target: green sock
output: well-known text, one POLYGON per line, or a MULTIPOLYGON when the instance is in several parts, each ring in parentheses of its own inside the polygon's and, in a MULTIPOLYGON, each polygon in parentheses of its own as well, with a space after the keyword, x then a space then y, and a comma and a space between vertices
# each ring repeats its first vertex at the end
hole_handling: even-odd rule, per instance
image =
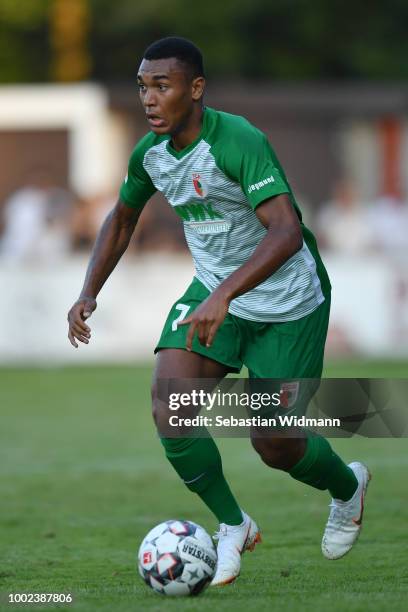
POLYGON ((289 473, 293 478, 320 490, 324 490, 328 489, 333 498, 345 501, 350 500, 357 488, 358 484, 355 474, 332 449, 328 441, 324 438, 318 435, 309 435, 307 439, 307 444, 305 453, 302 459, 291 469, 289 473))
POLYGON ((200 438, 179 438, 175 439, 161 438, 167 457, 180 477, 191 491, 197 493, 204 503, 215 515, 220 523, 225 523, 229 525, 240 525, 243 520, 242 513, 235 499, 223 474, 221 456, 214 441, 210 436, 200 438))

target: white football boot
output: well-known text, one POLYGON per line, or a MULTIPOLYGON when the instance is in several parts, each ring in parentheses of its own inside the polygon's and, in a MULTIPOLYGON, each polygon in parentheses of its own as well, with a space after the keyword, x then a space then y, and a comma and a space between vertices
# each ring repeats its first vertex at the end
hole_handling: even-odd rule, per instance
POLYGON ((218 540, 217 551, 218 560, 215 575, 210 586, 221 586, 226 585, 234 581, 238 576, 240 572, 241 560, 241 556, 246 550, 253 551, 257 543, 261 542, 261 534, 259 529, 255 522, 246 514, 242 512, 244 520, 242 524, 237 526, 233 526, 221 523, 219 530, 213 537, 218 540))
POLYGON ((361 531, 364 507, 364 500, 366 492, 371 476, 370 472, 365 465, 359 462, 353 462, 348 465, 353 470, 358 482, 358 486, 356 491, 351 499, 347 501, 332 499, 330 506, 331 510, 322 540, 321 546, 323 555, 328 559, 332 560, 339 559, 349 552, 358 538, 361 531))

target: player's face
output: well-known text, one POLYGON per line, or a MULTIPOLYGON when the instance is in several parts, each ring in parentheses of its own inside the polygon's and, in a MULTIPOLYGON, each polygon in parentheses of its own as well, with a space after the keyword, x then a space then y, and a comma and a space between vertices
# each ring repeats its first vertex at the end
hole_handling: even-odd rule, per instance
POLYGON ((199 100, 203 94, 204 79, 200 77, 195 79, 191 79, 181 63, 175 58, 156 60, 149 60, 143 59, 139 69, 138 76, 139 94, 146 113, 151 130, 157 134, 168 134, 175 135, 187 125, 192 113, 195 101, 199 100))

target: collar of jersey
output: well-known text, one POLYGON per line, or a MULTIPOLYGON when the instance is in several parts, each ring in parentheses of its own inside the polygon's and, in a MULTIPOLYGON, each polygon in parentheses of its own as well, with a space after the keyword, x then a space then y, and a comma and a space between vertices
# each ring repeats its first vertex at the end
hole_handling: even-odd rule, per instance
POLYGON ((202 127, 200 132, 197 138, 190 144, 179 151, 177 151, 172 147, 170 143, 170 139, 168 140, 166 148, 169 153, 177 159, 181 159, 182 158, 194 149, 197 145, 203 138, 207 130, 208 116, 208 111, 207 107, 204 107, 203 112, 203 116, 202 127))

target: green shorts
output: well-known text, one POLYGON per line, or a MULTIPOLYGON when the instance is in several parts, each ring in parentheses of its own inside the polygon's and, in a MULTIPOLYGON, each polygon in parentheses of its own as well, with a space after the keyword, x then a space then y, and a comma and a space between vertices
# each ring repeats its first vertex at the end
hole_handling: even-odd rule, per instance
MULTIPOLYGON (((223 323, 218 329, 211 348, 201 345, 196 334, 193 341, 193 351, 225 365, 233 372, 239 372, 243 365, 247 366, 250 378, 289 379, 302 378, 317 379, 321 377, 330 310, 330 295, 327 295, 324 302, 312 313, 300 319, 294 321, 274 323, 250 321, 228 313, 223 323)), ((188 326, 178 326, 178 322, 193 312, 210 294, 209 290, 195 277, 184 295, 175 303, 171 309, 155 351, 166 348, 178 348, 185 349, 188 326)))

